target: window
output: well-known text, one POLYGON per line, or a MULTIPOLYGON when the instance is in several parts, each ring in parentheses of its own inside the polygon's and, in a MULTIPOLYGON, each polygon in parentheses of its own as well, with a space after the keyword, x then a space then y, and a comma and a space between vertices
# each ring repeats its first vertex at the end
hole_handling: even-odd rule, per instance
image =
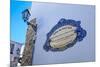
POLYGON ((16 51, 17 55, 20 55, 20 50, 19 47, 16 51))
POLYGON ((13 54, 14 48, 14 44, 10 44, 10 54, 13 54))

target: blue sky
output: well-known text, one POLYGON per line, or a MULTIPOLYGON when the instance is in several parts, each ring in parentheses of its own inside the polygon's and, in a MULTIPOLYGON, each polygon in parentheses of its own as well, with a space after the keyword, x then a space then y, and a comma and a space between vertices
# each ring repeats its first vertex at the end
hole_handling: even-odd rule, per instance
POLYGON ((31 6, 31 2, 29 2, 19 1, 11 0, 11 4, 10 9, 11 10, 10 13, 10 34, 11 40, 16 41, 21 43, 25 43, 25 39, 27 26, 25 22, 24 22, 22 18, 22 14, 21 14, 23 10, 27 9, 25 8, 30 8, 31 6))

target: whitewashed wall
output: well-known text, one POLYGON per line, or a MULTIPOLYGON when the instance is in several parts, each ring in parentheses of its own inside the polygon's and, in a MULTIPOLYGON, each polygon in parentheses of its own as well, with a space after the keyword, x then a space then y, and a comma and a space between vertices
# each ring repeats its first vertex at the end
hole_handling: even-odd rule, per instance
MULTIPOLYGON (((20 52, 22 45, 23 44, 13 41, 11 41, 10 44, 14 44, 13 54, 10 54, 10 62, 12 66, 13 67, 14 66, 15 67, 16 66, 18 62, 18 58, 20 57, 20 52), (19 49, 19 54, 17 54, 17 49, 19 49), (17 59, 15 61, 15 56, 17 59)), ((11 48, 11 47, 10 46, 10 48, 11 48)))
POLYGON ((37 18, 38 29, 37 30, 37 37, 35 47, 35 52, 33 54, 33 64, 46 64, 63 63, 77 62, 94 61, 95 59, 95 6, 91 5, 83 5, 67 4, 63 4, 47 3, 43 3, 33 2, 32 4, 31 13, 32 15, 30 19, 35 18, 37 18), (56 25, 61 18, 72 19, 77 21, 81 21, 81 25, 83 29, 84 28, 87 32, 87 34, 83 41, 79 42, 76 42, 78 43, 74 45, 74 47, 68 49, 62 52, 50 52, 52 51, 46 52, 43 48, 44 43, 45 45, 46 37, 47 33, 52 29, 54 25, 56 25))

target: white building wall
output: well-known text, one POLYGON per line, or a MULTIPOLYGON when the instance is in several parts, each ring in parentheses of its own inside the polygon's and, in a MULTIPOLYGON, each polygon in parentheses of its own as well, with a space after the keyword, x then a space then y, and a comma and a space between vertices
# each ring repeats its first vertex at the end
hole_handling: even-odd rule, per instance
MULTIPOLYGON (((14 44, 14 47, 12 52, 14 53, 12 54, 10 54, 10 63, 11 67, 16 67, 17 63, 18 63, 18 59, 20 56, 20 52, 22 45, 23 44, 13 41, 11 41, 10 44, 14 44), (17 50, 18 50, 18 51, 17 52, 17 50)), ((11 46, 10 47, 11 49, 11 46)))
POLYGON ((36 18, 37 24, 37 37, 35 45, 35 49, 33 55, 34 59, 33 57, 33 65, 36 64, 36 65, 41 64, 46 64, 63 63, 75 62, 94 61, 95 59, 95 38, 94 34, 95 30, 95 6, 91 5, 82 5, 68 4, 46 3, 33 2, 32 5, 31 10, 31 14, 32 12, 30 19, 36 18), (73 47, 62 52, 50 52, 52 51, 46 52, 43 48, 44 43, 45 45, 46 37, 47 33, 56 25, 61 18, 70 19, 72 19, 77 21, 81 21, 81 26, 87 31, 87 35, 84 39, 83 41, 79 42, 73 47))

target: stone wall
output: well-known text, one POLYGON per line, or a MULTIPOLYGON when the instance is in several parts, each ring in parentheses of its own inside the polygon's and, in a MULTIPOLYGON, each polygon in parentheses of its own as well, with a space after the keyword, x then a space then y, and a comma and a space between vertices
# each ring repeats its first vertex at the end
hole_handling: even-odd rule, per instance
POLYGON ((33 19, 29 22, 28 21, 28 26, 26 34, 26 39, 25 46, 22 58, 21 65, 22 66, 28 66, 32 65, 32 61, 33 55, 34 47, 36 36, 36 31, 37 27, 36 23, 36 19, 37 18, 33 19))

